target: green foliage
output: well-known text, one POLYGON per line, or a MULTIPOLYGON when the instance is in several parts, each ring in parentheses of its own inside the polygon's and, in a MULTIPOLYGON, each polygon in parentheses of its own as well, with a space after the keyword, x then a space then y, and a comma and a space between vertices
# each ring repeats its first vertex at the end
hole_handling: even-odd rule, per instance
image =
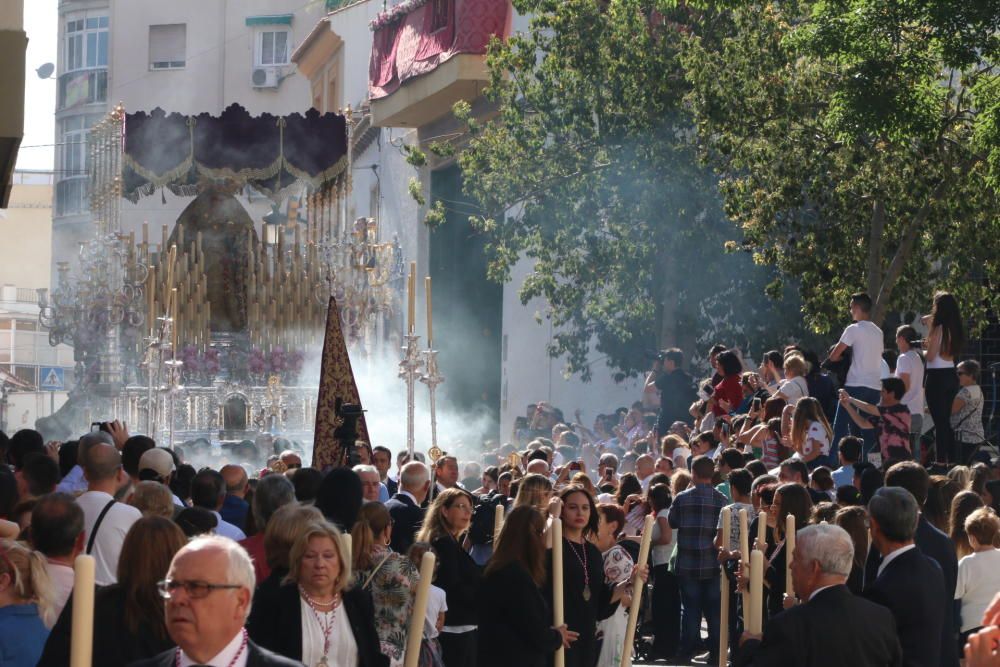
POLYGON ((876 300, 875 320, 893 311, 926 310, 935 287, 957 292, 968 315, 981 320, 986 308, 998 306, 995 279, 999 262, 997 185, 1000 181, 1000 95, 997 78, 1000 3, 996 0, 830 0, 771 3, 729 1, 731 29, 721 40, 710 31, 695 30, 684 48, 683 65, 691 90, 686 97, 696 120, 703 158, 719 173, 726 212, 743 230, 742 247, 754 253, 755 260, 798 279, 809 325, 816 331, 828 331, 842 324, 848 294, 866 288, 876 300))
POLYGON ((423 194, 423 189, 421 181, 415 177, 412 177, 408 183, 408 192, 410 195, 418 205, 423 206, 427 203, 423 194))
MULTIPOLYGON (((674 342, 699 351, 717 339, 757 351, 794 331, 799 319, 796 305, 762 309, 763 289, 775 279, 770 269, 755 266, 749 252, 724 253, 724 243, 737 233, 722 211, 715 176, 696 162, 693 128, 683 103, 689 88, 680 57, 690 25, 697 24, 711 31, 727 26, 725 15, 663 0, 514 0, 517 11, 533 16, 529 33, 513 35, 506 43, 494 42, 489 53, 489 95, 498 107, 497 116, 481 127, 471 126, 472 141, 459 158, 468 192, 483 211, 472 222, 489 237, 490 276, 508 282, 518 261, 528 261, 533 269, 519 289, 522 303, 540 296, 556 332, 550 355, 565 357, 569 371, 590 377, 590 343, 627 375, 645 368, 644 350, 674 342)), ((468 109, 459 107, 456 115, 471 122, 468 109)), ((790 294, 779 284, 772 286, 776 296, 790 294)))

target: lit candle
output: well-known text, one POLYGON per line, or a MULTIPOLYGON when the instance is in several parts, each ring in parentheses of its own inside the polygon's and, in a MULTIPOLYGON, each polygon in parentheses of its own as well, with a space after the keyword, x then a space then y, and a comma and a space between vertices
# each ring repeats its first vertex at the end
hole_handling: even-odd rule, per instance
POLYGON ((408 318, 407 322, 408 328, 408 333, 412 335, 414 333, 415 313, 415 286, 416 262, 411 262, 408 283, 408 318))
POLYGON ((498 542, 504 520, 505 506, 501 503, 496 505, 495 509, 494 532, 493 544, 495 549, 498 542))
MULTIPOLYGON (((629 609, 624 646, 621 659, 621 667, 630 667, 632 663, 632 650, 636 629, 639 609, 644 588, 644 584, 639 578, 634 585, 631 605, 629 609)), ((637 567, 641 568, 647 563, 650 549, 654 522, 653 514, 646 514, 643 527, 637 567)))
POLYGON ((791 597, 795 595, 792 577, 791 565, 794 554, 796 535, 795 517, 790 513, 786 517, 785 540, 786 578, 786 594, 791 597))
POLYGON ((95 574, 96 562, 93 556, 85 555, 78 555, 74 563, 74 577, 70 656, 70 667, 91 667, 92 662, 95 583, 95 574))
POLYGON ((754 550, 751 556, 750 583, 750 598, 749 631, 754 634, 761 634, 762 630, 763 577, 764 563, 764 553, 760 550, 754 550))
POLYGON ((429 592, 434 573, 436 556, 432 551, 428 551, 423 554, 421 561, 418 584, 409 623, 404 661, 404 667, 417 667, 419 663, 421 640, 422 640, 429 592))
MULTIPOLYGON (((564 622, 563 589, 563 550, 562 527, 561 519, 554 518, 551 525, 552 547, 552 566, 553 616, 553 623, 555 627, 563 626, 564 622)), ((554 667, 565 667, 565 652, 561 643, 555 654, 554 667)))
POLYGON ((427 327, 427 340, 428 348, 432 347, 433 332, 432 323, 432 297, 431 276, 426 276, 425 281, 426 311, 427 327))
MULTIPOLYGON (((718 662, 718 667, 726 667, 728 663, 729 623, 729 614, 730 600, 728 580, 725 571, 725 566, 723 563, 720 581, 721 590, 720 605, 720 620, 718 662)), ((721 548, 727 555, 730 550, 731 534, 731 507, 724 507, 721 512, 720 523, 722 528, 721 539, 721 548)))

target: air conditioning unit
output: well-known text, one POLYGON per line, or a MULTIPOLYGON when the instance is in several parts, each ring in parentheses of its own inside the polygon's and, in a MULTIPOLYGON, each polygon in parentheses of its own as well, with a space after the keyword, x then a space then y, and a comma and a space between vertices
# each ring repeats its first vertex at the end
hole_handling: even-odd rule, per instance
POLYGON ((277 88, 281 80, 280 71, 275 67, 255 67, 252 72, 252 84, 254 88, 277 88))

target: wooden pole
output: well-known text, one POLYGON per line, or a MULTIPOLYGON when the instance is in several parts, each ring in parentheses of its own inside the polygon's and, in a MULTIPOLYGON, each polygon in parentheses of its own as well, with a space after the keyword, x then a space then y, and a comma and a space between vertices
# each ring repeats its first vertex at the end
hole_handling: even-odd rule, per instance
POLYGON ((762 551, 755 549, 752 553, 751 557, 750 580, 750 624, 749 631, 753 634, 761 634, 762 630, 763 577, 764 561, 764 555, 762 551))
MULTIPOLYGON (((551 532, 552 538, 552 553, 553 625, 557 627, 564 625, 563 584, 563 551, 562 524, 560 519, 553 519, 551 532)), ((565 667, 565 650, 561 644, 555 654, 554 667, 565 667)))
MULTIPOLYGON (((629 610, 626 632, 621 660, 621 667, 632 667, 632 650, 637 624, 639 610, 641 605, 642 595, 645 586, 643 581, 637 578, 633 591, 631 604, 629 610)), ((647 564, 651 543, 654 519, 653 514, 648 514, 645 519, 642 531, 638 561, 636 567, 640 568, 647 564)))
MULTIPOLYGON (((730 598, 728 581, 725 570, 724 562, 721 567, 720 585, 721 589, 720 606, 720 625, 719 634, 718 667, 726 667, 728 662, 729 628, 730 598)), ((722 509, 720 520, 722 529, 721 538, 721 548, 727 556, 730 550, 731 532, 731 508, 727 507, 722 509)))
POLYGON ((408 629, 406 647, 404 658, 404 667, 417 667, 419 662, 421 642, 423 633, 430 587, 433 577, 436 558, 434 552, 428 551, 423 554, 420 567, 419 579, 408 629))
POLYGON ((786 578, 786 594, 794 598, 795 595, 793 583, 791 566, 796 539, 796 534, 795 517, 790 513, 786 517, 785 540, 786 578))
POLYGON ((92 661, 96 562, 93 556, 81 555, 76 558, 74 565, 75 574, 74 579, 71 633, 71 646, 70 667, 91 667, 92 661))

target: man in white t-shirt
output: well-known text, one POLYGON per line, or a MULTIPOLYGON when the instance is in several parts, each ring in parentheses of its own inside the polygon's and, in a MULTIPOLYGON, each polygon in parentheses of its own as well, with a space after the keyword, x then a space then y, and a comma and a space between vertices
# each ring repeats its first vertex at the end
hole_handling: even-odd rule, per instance
MULTIPOLYGON (((849 347, 851 351, 851 362, 847 375, 844 388, 850 396, 874 405, 879 402, 881 395, 881 369, 884 344, 882 330, 870 320, 872 301, 867 293, 855 293, 850 299, 850 312, 854 323, 846 328, 830 357, 830 361, 838 362, 849 347)), ((834 441, 831 445, 831 467, 837 459, 837 449, 840 439, 850 433, 862 436, 864 443, 864 457, 875 447, 875 429, 860 429, 838 403, 834 424, 834 441)))
POLYGON ((922 421, 925 400, 923 387, 924 377, 924 363, 915 346, 919 338, 915 328, 909 325, 903 325, 898 328, 896 334, 896 342, 899 353, 897 361, 895 375, 903 380, 906 390, 902 402, 909 408, 911 419, 911 447, 916 460, 920 461, 919 448, 919 439, 922 432, 922 421))
POLYGON ((130 528, 142 515, 138 509, 114 500, 115 493, 130 480, 123 469, 120 454, 114 445, 99 443, 88 448, 81 462, 85 479, 88 484, 88 490, 77 498, 76 502, 84 512, 85 552, 95 557, 96 565, 95 581, 99 585, 109 585, 117 582, 117 566, 124 538, 130 528))

